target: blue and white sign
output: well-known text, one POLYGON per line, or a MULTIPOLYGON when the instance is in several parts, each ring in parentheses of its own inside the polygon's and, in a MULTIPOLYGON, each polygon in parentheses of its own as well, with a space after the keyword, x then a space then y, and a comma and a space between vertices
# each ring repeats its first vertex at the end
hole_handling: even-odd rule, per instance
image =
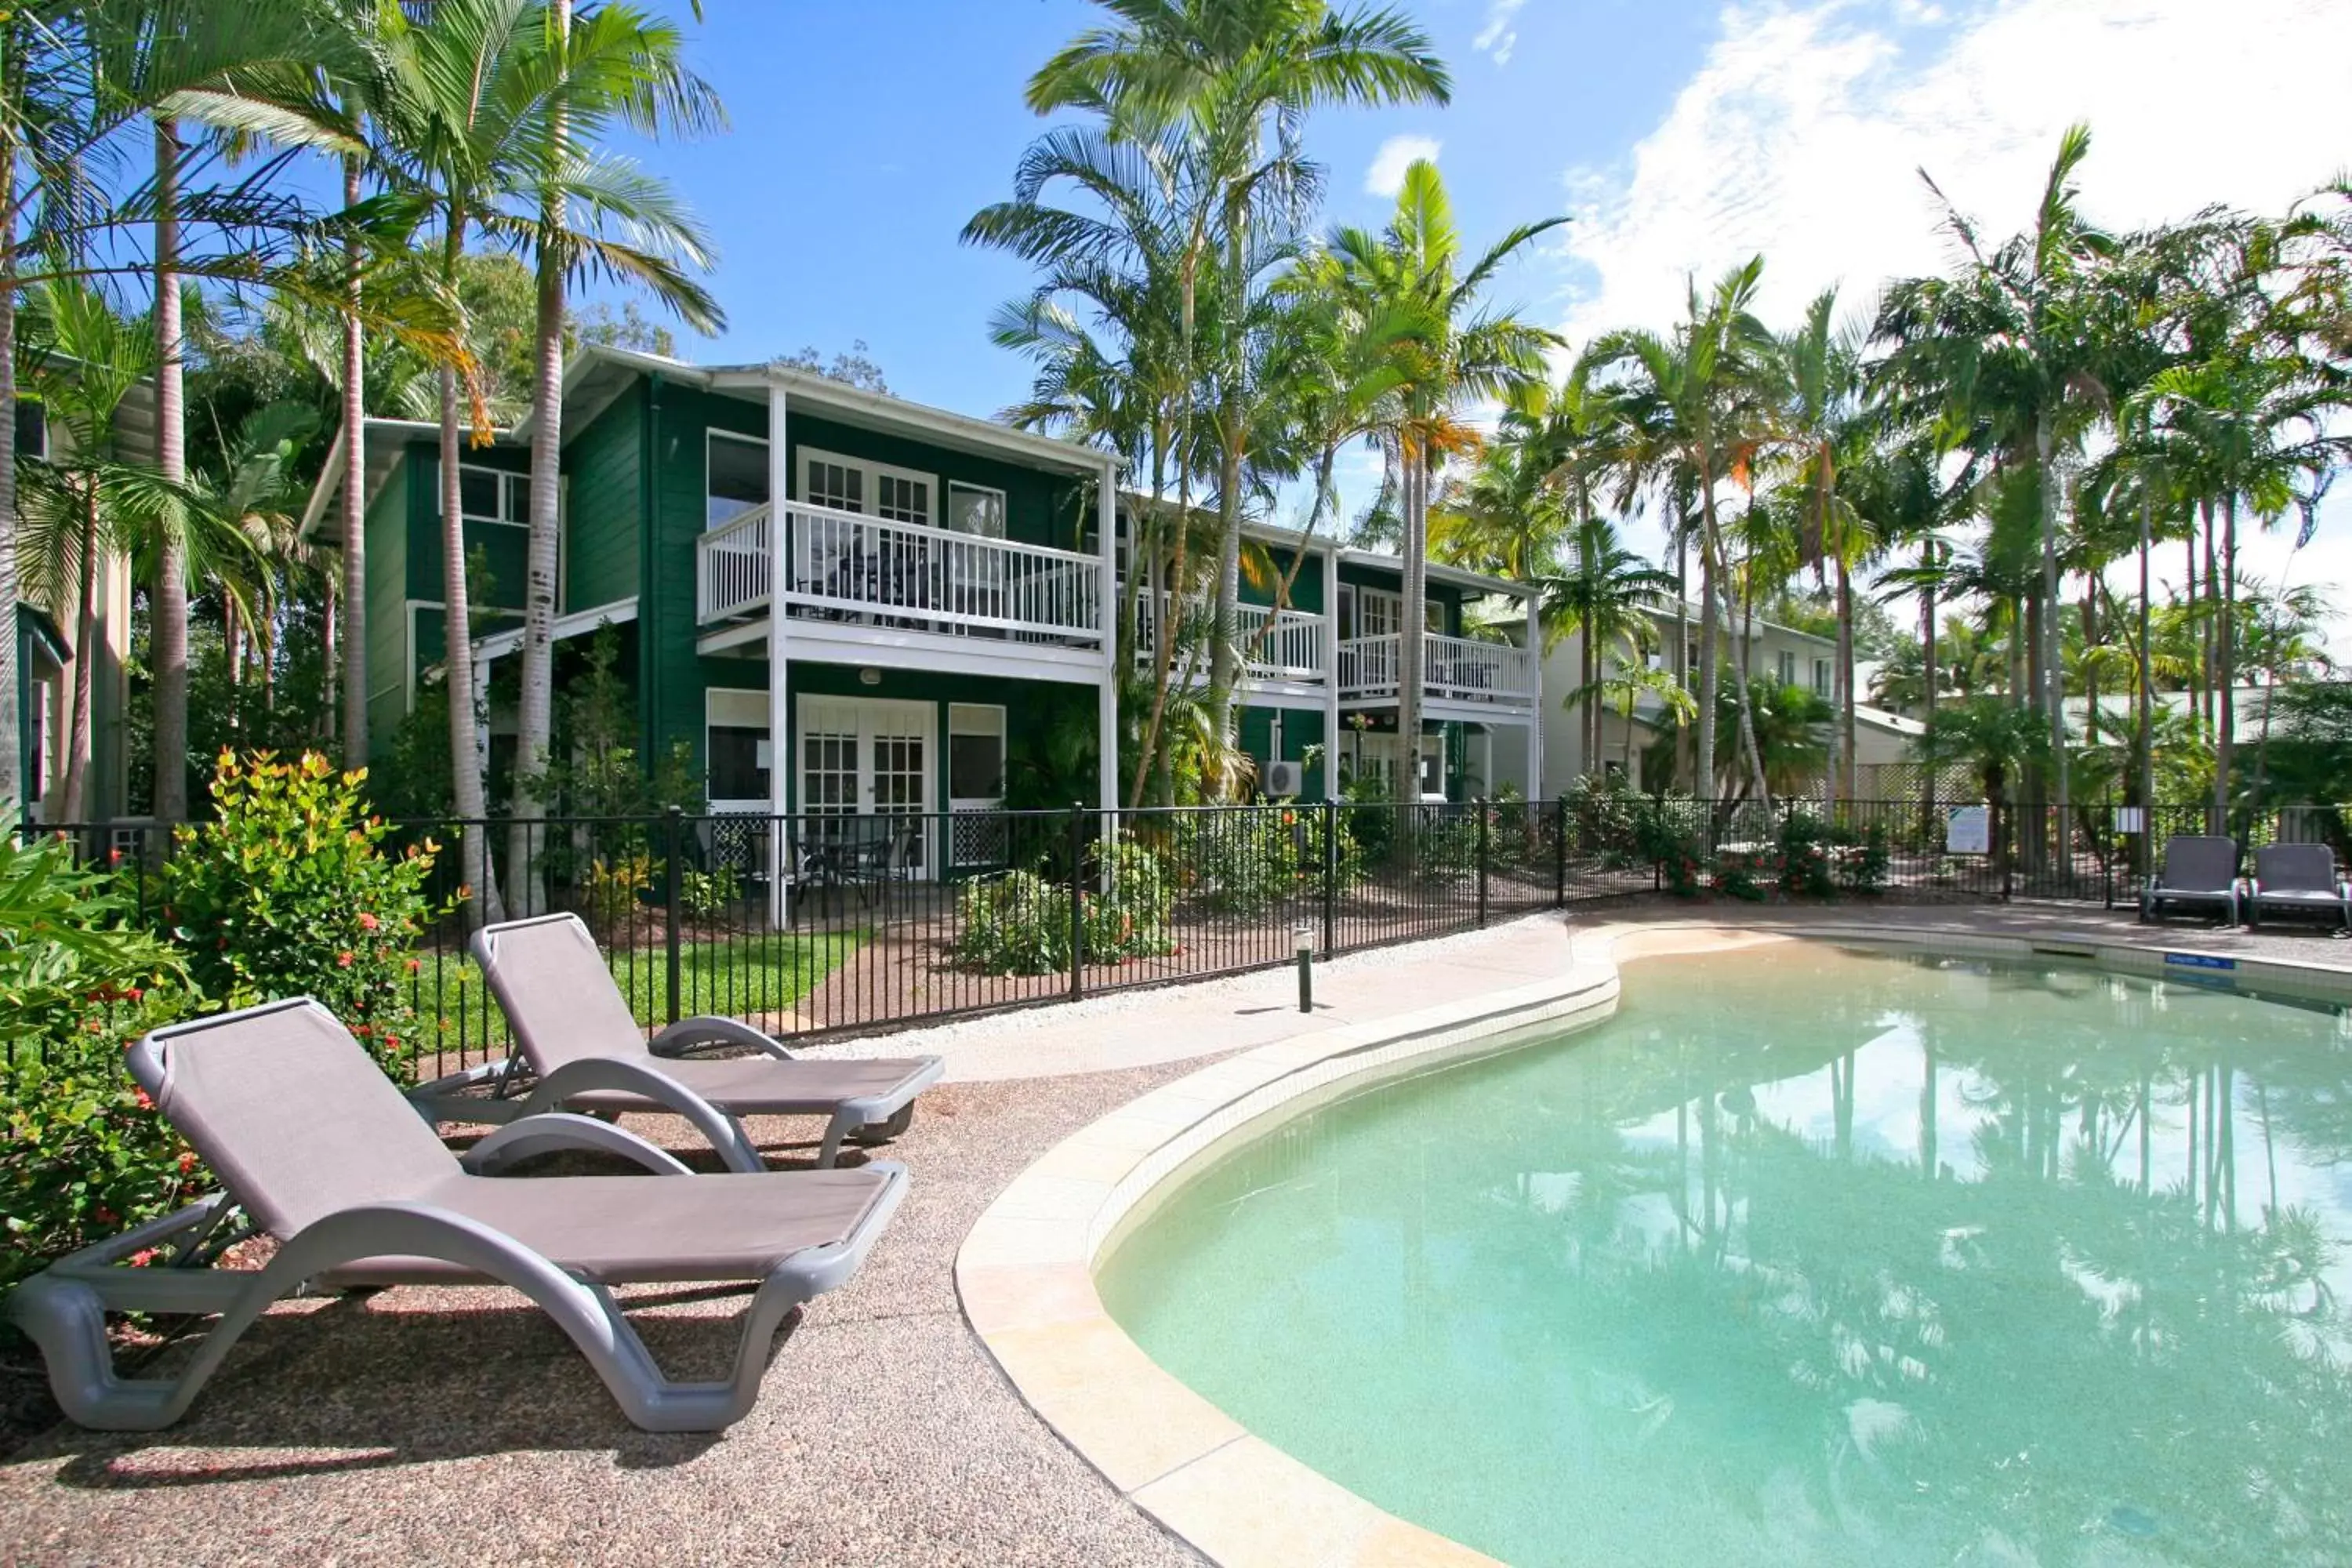
POLYGON ((2168 952, 2164 956, 2167 966, 2204 970, 2234 971, 2237 967, 2237 960, 2231 957, 2200 953, 2168 952))

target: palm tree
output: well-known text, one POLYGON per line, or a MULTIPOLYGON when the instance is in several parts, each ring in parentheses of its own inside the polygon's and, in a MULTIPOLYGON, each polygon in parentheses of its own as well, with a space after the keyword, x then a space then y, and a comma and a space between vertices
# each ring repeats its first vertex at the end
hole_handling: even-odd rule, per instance
POLYGON ((1642 664, 1641 654, 1654 632, 1649 611, 1660 595, 1671 592, 1674 579, 1626 547, 1613 524, 1603 517, 1587 516, 1578 524, 1573 537, 1572 562, 1568 570, 1546 582, 1542 613, 1547 627, 1556 632, 1572 626, 1580 637, 1579 687, 1568 698, 1569 706, 1582 708, 1582 753, 1588 773, 1598 773, 1601 750, 1601 716, 1606 648, 1620 642, 1632 651, 1631 665, 1642 664))
POLYGON ((540 815, 552 710, 552 626, 557 593, 563 338, 568 282, 577 274, 623 279, 650 289, 660 302, 698 330, 716 332, 724 322, 716 302, 680 268, 708 266, 710 248, 698 224, 667 187, 626 160, 599 151, 598 143, 616 123, 647 133, 718 129, 725 121, 713 90, 681 63, 681 37, 676 26, 622 5, 602 4, 574 27, 572 0, 553 0, 545 16, 555 77, 545 114, 545 161, 532 218, 507 212, 488 231, 505 229, 534 252, 537 272, 536 342, 528 538, 509 874, 520 889, 531 888, 528 820, 540 815))
MULTIPOLYGON (((1298 123, 1313 108, 1334 103, 1373 105, 1448 101, 1451 83, 1424 35, 1396 12, 1358 9, 1337 14, 1322 0, 1097 0, 1116 21, 1081 35, 1036 71, 1025 99, 1040 115, 1072 107, 1098 114, 1115 140, 1159 145, 1173 134, 1185 142, 1201 176, 1190 190, 1177 249, 1181 356, 1188 390, 1198 384, 1194 356, 1197 292, 1204 268, 1221 267, 1231 321, 1248 315, 1252 222, 1269 203, 1302 216, 1315 177, 1295 148, 1298 123)), ((1253 423, 1245 406, 1253 395, 1242 342, 1230 339, 1205 389, 1218 405, 1220 534, 1215 616, 1221 631, 1230 632, 1237 602, 1244 437, 1253 423)), ((1212 721, 1228 726, 1234 665, 1230 636, 1221 636, 1210 676, 1212 721)))
POLYGON ((1696 710, 1696 700, 1667 668, 1652 668, 1644 662, 1639 645, 1627 645, 1627 656, 1617 663, 1616 673, 1604 679, 1601 686, 1601 699, 1619 714, 1623 725, 1622 769, 1630 781, 1633 765, 1633 721, 1641 697, 1647 694, 1659 700, 1661 727, 1677 731, 1690 721, 1696 710))
POLYGON ((1859 333, 1836 325, 1836 290, 1831 288, 1811 300, 1801 327, 1780 339, 1778 363, 1784 384, 1781 437, 1793 467, 1790 486, 1803 515, 1800 558, 1818 571, 1825 562, 1833 569, 1836 617, 1833 703, 1838 715, 1831 743, 1831 778, 1838 799, 1853 798, 1855 776, 1854 605, 1852 576, 1877 547, 1866 518, 1855 506, 1849 481, 1851 472, 1874 456, 1876 421, 1862 406, 1865 381, 1859 333))
MULTIPOLYGON (((554 246, 564 270, 641 282, 698 324, 716 323, 716 307, 686 271, 708 257, 699 230, 665 187, 624 161, 581 153, 559 130, 568 112, 593 127, 667 100, 676 35, 625 5, 602 5, 591 20, 561 35, 537 0, 440 0, 425 24, 388 16, 384 46, 399 87, 379 114, 380 139, 396 174, 426 202, 438 226, 438 285, 455 293, 469 238, 477 234, 503 247, 554 246), (547 236, 543 220, 551 199, 566 217, 560 234, 547 236), (629 230, 627 242, 607 237, 608 226, 629 230)), ((459 486, 459 371, 446 363, 440 372, 442 538, 454 802, 466 830, 466 873, 486 919, 500 919, 504 910, 489 865, 468 626, 470 610, 459 486)))
POLYGON ((1406 170, 1394 216, 1380 235, 1345 226, 1301 267, 1309 286, 1322 289, 1360 331, 1379 336, 1393 388, 1380 424, 1401 481, 1404 568, 1399 661, 1399 727, 1408 790, 1419 793, 1428 516, 1433 475, 1442 454, 1475 451, 1481 441, 1459 413, 1467 400, 1505 397, 1536 381, 1556 336, 1507 312, 1478 310, 1477 300, 1504 261, 1565 217, 1520 226, 1468 263, 1436 165, 1418 159, 1406 170))
MULTIPOLYGON (((1702 791, 1715 788, 1719 648, 1724 627, 1722 594, 1726 567, 1717 492, 1721 483, 1749 469, 1769 441, 1768 374, 1775 342, 1754 313, 1753 303, 1763 267, 1760 256, 1728 272, 1703 300, 1694 280, 1689 289, 1685 319, 1670 337, 1639 330, 1616 331, 1596 341, 1589 352, 1597 371, 1614 373, 1620 385, 1628 472, 1651 476, 1675 496, 1693 489, 1698 501, 1702 587, 1699 708, 1696 777, 1702 791)), ((1741 738, 1759 795, 1768 800, 1770 794, 1756 743, 1744 680, 1735 673, 1741 738)))
POLYGON ((2111 342, 2125 332, 2128 306, 2102 278, 2118 242, 2082 216, 2074 176, 2090 149, 2089 131, 2078 123, 2063 135, 2029 228, 1986 252, 1974 225, 1922 174, 1944 209, 1941 226, 1966 258, 1955 277, 1903 279, 1884 297, 1873 336, 1891 345, 1881 380, 1910 411, 2032 476, 2041 560, 2030 689, 2053 741, 2047 752, 2062 816, 2068 797, 2057 644, 2062 465, 2108 403, 2103 378, 2111 342))
POLYGON ((121 320, 92 286, 51 280, 27 303, 25 323, 31 344, 26 377, 39 395, 57 442, 50 458, 23 458, 21 577, 26 590, 68 628, 74 656, 60 795, 49 812, 52 821, 80 822, 88 806, 87 773, 91 759, 96 628, 106 562, 124 552, 141 523, 169 504, 167 493, 117 449, 117 420, 123 403, 152 372, 154 340, 136 323, 121 320))
POLYGON ((2021 777, 2032 777, 2048 763, 2051 742, 2038 712, 1995 697, 1976 697, 1941 706, 1930 713, 1920 747, 1922 761, 1932 768, 1956 764, 1968 766, 1980 781, 1990 810, 1996 874, 2005 879, 2010 866, 2010 836, 2006 830, 2005 811, 2012 787, 2021 777))

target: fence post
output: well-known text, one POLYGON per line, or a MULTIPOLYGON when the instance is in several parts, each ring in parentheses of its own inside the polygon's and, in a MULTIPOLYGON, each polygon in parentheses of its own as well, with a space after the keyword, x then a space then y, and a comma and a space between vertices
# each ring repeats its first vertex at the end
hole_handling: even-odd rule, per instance
POLYGON ((1338 802, 1328 797, 1323 804, 1324 819, 1321 915, 1322 926, 1321 947, 1326 958, 1335 952, 1336 899, 1339 856, 1337 836, 1339 825, 1338 802))
POLYGON ((681 952, 680 940, 682 858, 682 807, 673 804, 667 809, 666 882, 666 1022, 675 1024, 680 1016, 681 952))
POLYGON ((1570 816, 1568 799, 1564 796, 1555 803, 1555 907, 1565 909, 1567 900, 1568 836, 1570 816))
POLYGON ((1490 828, 1487 801, 1482 795, 1473 802, 1476 816, 1476 926, 1484 930, 1488 921, 1489 895, 1490 828))
POLYGON ((1070 947, 1069 997, 1075 1001, 1083 996, 1084 930, 1083 916, 1083 869, 1085 808, 1082 804, 1074 802, 1070 810, 1068 836, 1070 905, 1069 910, 1069 942, 1070 947))

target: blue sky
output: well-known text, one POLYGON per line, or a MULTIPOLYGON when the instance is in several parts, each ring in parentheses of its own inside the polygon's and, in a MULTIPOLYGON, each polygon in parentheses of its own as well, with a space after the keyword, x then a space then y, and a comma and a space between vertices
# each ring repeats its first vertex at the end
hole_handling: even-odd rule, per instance
MULTIPOLYGON (((1860 313, 1886 277, 1945 266, 1921 167, 1994 236, 2023 224, 2060 131, 2077 119, 2095 128, 2084 201, 2095 217, 2121 228, 2182 216, 2212 201, 2276 211, 2352 163, 2352 3, 2339 0, 1394 0, 1420 20, 1455 74, 1450 108, 1325 112, 1309 126, 1308 151, 1327 166, 1330 220, 1378 224, 1389 206, 1371 174, 1433 142, 1469 240, 1483 244, 1515 224, 1565 212, 1576 221, 1499 279, 1495 296, 1580 343, 1606 326, 1670 321, 1686 283, 1762 252, 1767 315, 1792 321, 1811 295, 1832 283, 1860 313), (2261 79, 2281 84, 2252 100, 2238 89, 2261 79)), ((687 357, 756 359, 812 345, 827 353, 862 338, 899 395, 976 414, 994 413, 1024 390, 1024 366, 985 341, 988 313, 1028 281, 1022 265, 955 242, 971 213, 1004 195, 1014 159, 1043 125, 1020 102, 1024 79, 1054 49, 1102 15, 1084 0, 707 0, 705 23, 686 19, 692 61, 718 86, 734 122, 728 136, 641 153, 686 193, 713 229, 722 256, 712 283, 731 321, 718 342, 680 337, 687 357)), ((2257 536, 2244 552, 2255 575, 2330 584, 2352 609, 2352 493, 2336 500, 2311 550, 2257 536)), ((1360 504, 1371 476, 1362 460, 1341 478, 1360 504)), ((2339 621, 2338 654, 2352 659, 2352 622, 2339 621)))
MULTIPOLYGON (((985 341, 988 312, 1025 287, 1027 268, 1009 258, 958 246, 955 236, 971 213, 1005 195, 1015 158, 1045 125, 1020 100, 1029 73, 1101 13, 1083 0, 888 0, 869 4, 710 0, 691 58, 719 90, 734 123, 731 134, 695 144, 645 149, 644 158, 687 191, 722 247, 715 284, 730 319, 725 338, 707 345, 682 339, 682 352, 756 359, 811 343, 828 352, 862 337, 901 395, 971 411, 996 410, 1023 392, 1022 366, 985 341)), ((1366 172, 1388 138, 1424 135, 1462 155, 1442 158, 1467 235, 1484 242, 1514 224, 1566 212, 1565 168, 1613 156, 1663 113, 1716 30, 1712 11, 1615 1, 1586 5, 1532 0, 1481 50, 1490 0, 1438 0, 1412 8, 1455 73, 1459 90, 1450 109, 1327 112, 1310 128, 1309 151, 1327 166, 1332 220, 1378 223, 1390 204, 1365 189, 1366 172)), ((1561 281, 1540 262, 1504 280, 1501 298, 1556 314, 1561 281)))

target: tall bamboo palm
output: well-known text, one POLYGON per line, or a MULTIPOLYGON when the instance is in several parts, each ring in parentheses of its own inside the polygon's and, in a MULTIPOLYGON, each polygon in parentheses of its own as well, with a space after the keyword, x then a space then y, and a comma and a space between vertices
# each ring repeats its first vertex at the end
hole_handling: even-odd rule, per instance
MULTIPOLYGON (((1204 269, 1220 269, 1234 321, 1247 314, 1253 221, 1273 197, 1297 219, 1309 184, 1295 145, 1298 123, 1312 108, 1335 103, 1446 102, 1452 84, 1425 36, 1396 11, 1362 9, 1337 12, 1324 0, 1098 0, 1113 21, 1082 34, 1039 69, 1027 87, 1027 102, 1040 114, 1073 107, 1100 115, 1114 138, 1152 144, 1174 134, 1188 143, 1202 174, 1187 210, 1179 247, 1180 342, 1187 385, 1198 386, 1219 405, 1219 555, 1215 615, 1221 629, 1230 631, 1237 601, 1241 514, 1251 389, 1243 342, 1230 340, 1205 384, 1195 357, 1198 292, 1204 269)), ((1228 727, 1234 666, 1230 636, 1221 636, 1209 685, 1212 722, 1228 727)))
POLYGON ((1487 311, 1478 302, 1497 271, 1516 252, 1567 219, 1554 218, 1519 226, 1475 258, 1465 249, 1435 164, 1418 159, 1406 171, 1393 216, 1381 234, 1342 226, 1303 270, 1365 330, 1382 332, 1393 387, 1381 422, 1402 481, 1404 571, 1402 627, 1398 651, 1399 724, 1407 790, 1420 791, 1428 515, 1434 474, 1443 455, 1473 453, 1482 442, 1464 413, 1473 401, 1503 398, 1542 376, 1545 352, 1559 339, 1508 311, 1487 311))

